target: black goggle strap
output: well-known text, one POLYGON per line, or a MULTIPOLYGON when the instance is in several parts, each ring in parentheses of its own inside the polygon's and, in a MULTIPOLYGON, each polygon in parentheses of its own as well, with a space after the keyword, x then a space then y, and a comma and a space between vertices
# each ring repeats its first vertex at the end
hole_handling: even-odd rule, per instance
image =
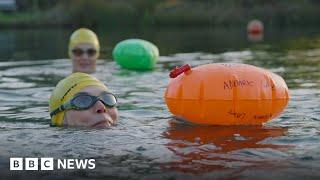
POLYGON ((68 102, 67 102, 64 104, 63 104, 59 107, 50 113, 51 118, 52 117, 58 113, 65 110, 70 109, 72 105, 71 104, 69 100, 68 102))

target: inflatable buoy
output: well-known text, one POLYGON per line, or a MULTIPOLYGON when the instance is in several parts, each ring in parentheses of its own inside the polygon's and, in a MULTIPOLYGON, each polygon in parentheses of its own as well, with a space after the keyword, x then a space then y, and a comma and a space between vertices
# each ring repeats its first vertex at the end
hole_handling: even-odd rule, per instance
POLYGON ((128 39, 130 40, 125 40, 117 44, 113 51, 113 57, 115 60, 121 67, 129 69, 140 70, 149 70, 153 69, 156 63, 159 56, 159 51, 157 47, 153 44, 147 41, 139 39, 128 39))
POLYGON ((289 97, 287 85, 281 77, 264 69, 249 65, 243 64, 221 63, 204 65, 190 69, 187 64, 181 68, 174 69, 170 74, 172 78, 165 92, 165 100, 169 111, 178 118, 197 124, 220 125, 260 125, 265 122, 278 116, 284 109, 289 101, 289 97))
POLYGON ((249 22, 247 26, 247 32, 250 34, 259 34, 263 33, 264 29, 263 23, 259 20, 253 20, 249 22))

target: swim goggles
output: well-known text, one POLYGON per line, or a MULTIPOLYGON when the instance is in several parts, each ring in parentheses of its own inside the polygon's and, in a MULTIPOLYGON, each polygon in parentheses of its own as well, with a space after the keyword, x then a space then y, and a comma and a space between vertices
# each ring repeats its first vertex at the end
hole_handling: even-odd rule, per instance
POLYGON ((117 104, 117 99, 114 94, 107 92, 103 92, 101 95, 97 96, 93 96, 88 94, 88 93, 83 92, 77 94, 69 101, 68 101, 62 105, 58 108, 51 112, 50 115, 51 117, 62 111, 67 110, 72 110, 70 109, 79 110, 85 110, 91 108, 97 101, 101 101, 106 107, 110 107, 111 108, 116 106, 117 104))
POLYGON ((97 50, 91 48, 89 49, 83 50, 85 49, 76 48, 72 50, 72 53, 76 56, 80 57, 81 56, 85 53, 89 56, 91 57, 95 55, 96 55, 97 51, 97 50))

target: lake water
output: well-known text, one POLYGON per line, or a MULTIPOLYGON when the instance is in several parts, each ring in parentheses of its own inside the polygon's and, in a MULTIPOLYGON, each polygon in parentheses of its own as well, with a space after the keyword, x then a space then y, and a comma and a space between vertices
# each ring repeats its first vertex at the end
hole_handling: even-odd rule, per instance
POLYGON ((187 179, 191 178, 244 179, 283 179, 320 178, 320 29, 267 29, 262 40, 254 42, 248 39, 245 29, 240 28, 196 29, 181 28, 169 29, 138 29, 128 30, 124 29, 97 30, 102 48, 102 54, 98 64, 97 71, 94 75, 104 82, 118 96, 120 117, 118 125, 108 129, 78 129, 53 127, 49 127, 48 99, 57 82, 71 73, 71 62, 67 58, 67 42, 72 29, 54 29, 0 30, 0 176, 5 179, 13 178, 24 179, 28 176, 45 179, 60 178, 67 176, 71 179, 76 178, 103 179, 107 178, 128 179, 187 179), (289 87, 291 100, 281 116, 261 126, 194 126, 176 122, 167 108, 163 98, 164 92, 169 81, 169 71, 176 66, 188 63, 194 67, 199 65, 218 62, 250 64, 265 68, 282 76, 289 87), (138 72, 121 69, 112 59, 111 52, 116 43, 127 38, 140 38, 151 41, 158 46, 161 56, 154 71, 138 72), (56 159, 73 158, 84 159, 92 158, 96 160, 96 168, 91 170, 19 171, 9 171, 9 157, 52 157, 56 159))

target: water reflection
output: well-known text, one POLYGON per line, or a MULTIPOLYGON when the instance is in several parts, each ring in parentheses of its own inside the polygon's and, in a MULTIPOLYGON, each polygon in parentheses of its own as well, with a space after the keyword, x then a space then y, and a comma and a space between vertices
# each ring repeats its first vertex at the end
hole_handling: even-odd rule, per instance
MULTIPOLYGON (((220 53, 231 51, 236 51, 243 50, 248 48, 253 49, 262 49, 270 51, 286 52, 289 49, 302 49, 319 48, 319 29, 270 29, 264 32, 263 37, 263 43, 251 43, 247 41, 247 34, 244 28, 240 27, 220 28, 157 28, 155 29, 141 29, 123 28, 93 29, 97 34, 101 42, 101 58, 106 59, 112 59, 112 49, 117 43, 125 39, 132 38, 141 38, 152 42, 158 46, 161 56, 179 53, 199 52, 220 53)), ((67 47, 70 34, 75 30, 73 29, 35 29, 25 30, 0 30, 0 41, 3 42, 0 46, 0 52, 1 54, 0 61, 24 60, 28 60, 58 59, 67 57, 67 47)))
POLYGON ((320 45, 319 30, 310 31, 294 29, 270 32, 266 30, 263 42, 251 43, 246 40, 246 32, 239 29, 195 29, 161 29, 141 31, 123 30, 99 30, 98 35, 102 41, 101 45, 104 49, 101 60, 94 75, 107 84, 111 91, 119 97, 120 107, 120 120, 118 126, 104 131, 91 131, 49 128, 48 99, 52 90, 59 80, 71 73, 71 63, 69 59, 58 59, 67 57, 67 41, 72 30, 1 30, 0 61, 0 127, 1 131, 0 168, 8 170, 8 160, 3 157, 52 157, 59 158, 96 157, 98 162, 96 176, 127 178, 134 174, 137 180, 147 175, 154 175, 155 170, 164 179, 181 179, 181 172, 199 173, 206 172, 231 178, 236 174, 245 179, 256 179, 256 177, 270 177, 271 172, 275 177, 290 177, 297 179, 299 173, 303 171, 306 178, 319 177, 314 170, 319 169, 320 125, 320 92, 320 45), (266 124, 269 126, 284 127, 288 129, 269 127, 195 127, 166 121, 171 117, 163 100, 163 93, 169 81, 168 75, 171 68, 188 63, 194 66, 210 63, 247 63, 268 69, 284 77, 290 90, 291 101, 282 116, 266 124), (138 72, 120 69, 115 62, 109 61, 112 49, 116 43, 127 38, 140 38, 152 41, 159 47, 161 56, 154 71, 148 72, 138 72), (284 166, 286 162, 290 170, 275 169, 274 165, 284 166), (180 174, 170 177, 170 172, 180 174), (295 146, 289 149, 283 144, 295 146))
POLYGON ((167 131, 162 134, 171 141, 165 145, 174 155, 175 160, 166 165, 165 168, 167 169, 197 174, 207 172, 235 167, 242 168, 240 167, 247 168, 254 166, 263 166, 272 162, 275 158, 279 158, 278 150, 290 148, 288 146, 271 143, 267 143, 270 138, 280 137, 285 135, 287 131, 286 129, 278 127, 250 126, 195 126, 182 123, 173 120, 169 122, 169 127, 167 131), (266 159, 261 157, 265 149, 269 149, 266 156, 275 156, 272 158, 266 159), (262 151, 258 152, 260 148, 262 151))
POLYGON ((247 36, 248 40, 251 42, 258 42, 263 41, 263 37, 264 37, 263 33, 256 34, 252 34, 248 33, 247 36))

